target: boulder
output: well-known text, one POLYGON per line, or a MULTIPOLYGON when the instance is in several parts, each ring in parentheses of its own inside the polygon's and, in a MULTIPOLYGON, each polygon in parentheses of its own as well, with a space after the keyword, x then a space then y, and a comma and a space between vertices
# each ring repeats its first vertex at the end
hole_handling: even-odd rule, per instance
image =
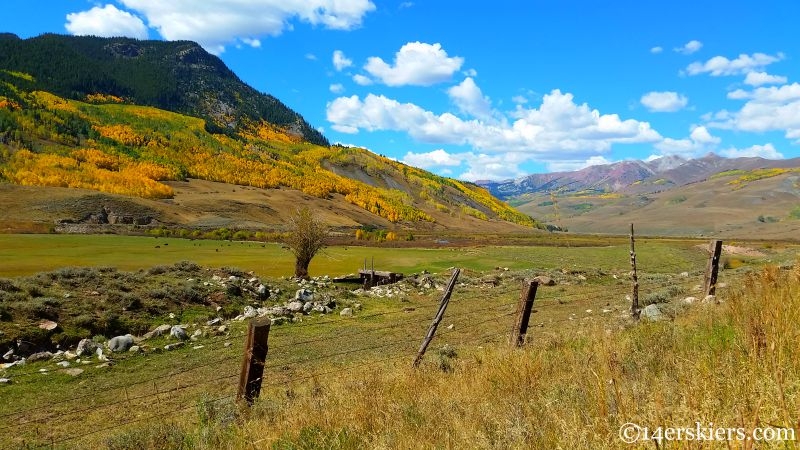
POLYGON ((270 292, 266 286, 260 283, 256 289, 256 294, 262 299, 266 299, 270 297, 270 292))
POLYGON ((62 370, 62 372, 73 377, 81 375, 84 371, 83 369, 77 368, 68 368, 70 369, 66 369, 62 370))
POLYGON ((550 277, 545 275, 541 275, 536 277, 535 278, 534 276, 533 281, 537 281, 539 285, 544 286, 553 286, 557 283, 550 277))
POLYGON ((303 303, 313 301, 314 297, 314 293, 307 289, 299 289, 298 291, 297 289, 295 296, 295 300, 303 302, 303 303))
POLYGON ((314 304, 311 302, 306 302, 303 306, 302 311, 305 313, 310 313, 314 307, 314 304))
POLYGON ((171 336, 181 341, 184 341, 189 339, 189 337, 186 332, 181 326, 177 325, 176 325, 171 328, 170 333, 171 336))
POLYGON ((162 324, 153 330, 143 335, 142 340, 150 339, 151 338, 160 336, 167 333, 171 330, 171 325, 167 324, 162 324))
POLYGON ((253 318, 257 317, 258 313, 256 309, 253 307, 248 305, 247 307, 246 305, 243 311, 243 314, 245 318, 253 318))
POLYGON ((641 316, 651 321, 657 321, 666 320, 666 318, 659 308, 656 304, 650 304, 645 307, 641 312, 641 316))
POLYGON ((27 362, 32 363, 32 362, 49 360, 53 358, 53 353, 46 351, 44 352, 40 352, 32 354, 27 358, 27 362))
POLYGON ((98 347, 96 343, 90 339, 82 339, 78 344, 75 354, 78 356, 87 355, 91 355, 95 353, 98 347))
POLYGON ((292 312, 298 312, 302 311, 304 306, 304 302, 300 301, 292 301, 294 302, 290 302, 287 306, 287 309, 292 312))
POLYGON ((353 316, 353 310, 350 308, 345 308, 341 310, 340 315, 341 316, 353 316))
POLYGON ((117 336, 112 338, 107 342, 107 346, 111 352, 122 352, 127 351, 133 346, 134 342, 133 335, 127 334, 123 336, 117 336))

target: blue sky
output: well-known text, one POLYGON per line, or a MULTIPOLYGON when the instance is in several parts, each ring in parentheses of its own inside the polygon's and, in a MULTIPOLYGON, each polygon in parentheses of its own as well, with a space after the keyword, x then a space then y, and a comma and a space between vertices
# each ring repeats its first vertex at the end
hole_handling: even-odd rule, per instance
POLYGON ((577 169, 593 164, 670 155, 697 157, 712 151, 725 156, 760 156, 774 159, 800 157, 800 26, 800 1, 599 1, 549 0, 474 2, 437 0, 399 1, 357 0, 103 0, 3 0, 2 30, 28 38, 46 32, 196 41, 220 57, 247 83, 284 101, 334 142, 359 146, 441 174, 469 180, 513 178, 527 173, 577 169))

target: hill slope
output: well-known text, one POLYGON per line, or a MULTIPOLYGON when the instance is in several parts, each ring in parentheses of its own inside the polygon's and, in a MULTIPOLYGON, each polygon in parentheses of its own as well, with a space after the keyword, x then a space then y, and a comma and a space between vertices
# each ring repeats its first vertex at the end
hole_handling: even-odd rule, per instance
POLYGON ((134 200, 139 216, 176 225, 273 227, 300 202, 312 202, 340 217, 337 223, 344 226, 372 225, 413 228, 440 228, 471 229, 488 226, 491 231, 534 225, 534 221, 495 198, 480 186, 445 178, 393 161, 364 149, 335 146, 323 146, 307 142, 291 132, 263 121, 245 126, 230 134, 210 133, 204 120, 151 107, 107 102, 107 94, 97 95, 95 104, 73 100, 35 89, 36 77, 20 72, 0 71, 0 178, 15 185, 69 188, 70 192, 46 194, 63 200, 63 207, 32 211, 25 196, 36 196, 35 191, 6 186, 3 190, 9 211, 16 205, 16 221, 85 220, 86 207, 100 214, 110 197, 90 195, 76 187, 147 200, 134 200), (265 198, 238 200, 227 195, 212 203, 215 194, 228 188, 206 186, 190 180, 202 180, 264 189, 265 198), (184 205, 183 191, 191 199, 204 201, 184 205), (275 207, 265 208, 263 203, 271 195, 275 207), (167 211, 180 205, 193 211, 167 211), (241 207, 231 207, 238 201, 241 207))
POLYGON ((207 130, 218 132, 240 131, 255 123, 266 121, 310 142, 322 145, 329 144, 324 136, 311 126, 298 114, 270 95, 260 93, 240 80, 219 58, 208 53, 196 43, 185 41, 143 41, 127 38, 102 38, 87 36, 68 36, 49 34, 23 40, 13 35, 0 35, 0 69, 28 74, 32 76, 28 84, 29 89, 48 91, 63 97, 77 100, 117 98, 128 103, 151 106, 205 119, 207 130))

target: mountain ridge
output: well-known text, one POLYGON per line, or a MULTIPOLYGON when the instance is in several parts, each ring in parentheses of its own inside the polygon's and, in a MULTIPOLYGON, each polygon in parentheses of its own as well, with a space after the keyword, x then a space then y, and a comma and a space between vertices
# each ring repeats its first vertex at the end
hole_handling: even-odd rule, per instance
POLYGON ((800 167, 800 158, 773 160, 755 157, 725 158, 710 152, 701 158, 685 159, 678 156, 667 156, 649 161, 633 160, 626 160, 609 164, 590 166, 579 170, 526 175, 512 180, 496 181, 478 181, 477 184, 488 189, 491 193, 501 199, 508 200, 522 195, 538 193, 550 193, 568 195, 580 193, 595 193, 648 194, 706 180, 718 173, 733 170, 746 170, 800 167))
POLYGON ((166 41, 46 34, 26 39, 7 33, 0 36, 0 69, 25 73, 33 76, 29 88, 51 92, 65 98, 84 100, 89 96, 99 94, 116 97, 130 103, 154 107, 205 119, 207 131, 229 134, 240 131, 263 120, 279 127, 290 134, 302 136, 304 140, 321 145, 328 145, 328 141, 320 132, 309 125, 301 115, 289 108, 272 95, 261 93, 245 83, 217 57, 206 52, 199 44, 189 41, 166 41))

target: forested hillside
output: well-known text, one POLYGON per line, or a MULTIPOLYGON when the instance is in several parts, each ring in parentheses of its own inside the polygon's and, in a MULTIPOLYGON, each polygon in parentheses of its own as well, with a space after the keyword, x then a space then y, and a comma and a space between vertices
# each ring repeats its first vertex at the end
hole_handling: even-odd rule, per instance
POLYGON ((49 34, 23 40, 12 34, 1 34, 0 39, 0 69, 32 75, 27 80, 27 88, 51 92, 64 98, 94 102, 118 101, 124 103, 151 106, 205 119, 205 129, 217 133, 234 133, 264 121, 282 128, 286 132, 300 136, 306 141, 322 145, 328 145, 327 139, 300 116, 271 95, 260 93, 240 80, 219 58, 208 53, 195 42, 140 41, 128 38, 103 38, 87 36, 68 36, 49 34))
POLYGON ((20 72, 0 71, 0 178, 19 185, 82 188, 137 197, 161 199, 173 197, 173 188, 161 182, 191 178, 265 188, 290 188, 321 199, 338 195, 346 201, 391 222, 434 222, 433 214, 507 221, 529 226, 536 225, 532 219, 493 197, 485 189, 473 184, 437 176, 358 148, 321 145, 311 143, 279 126, 263 121, 240 124, 234 133, 210 133, 205 120, 147 106, 132 105, 107 91, 88 94, 82 102, 39 90, 41 84, 35 76, 20 72))

